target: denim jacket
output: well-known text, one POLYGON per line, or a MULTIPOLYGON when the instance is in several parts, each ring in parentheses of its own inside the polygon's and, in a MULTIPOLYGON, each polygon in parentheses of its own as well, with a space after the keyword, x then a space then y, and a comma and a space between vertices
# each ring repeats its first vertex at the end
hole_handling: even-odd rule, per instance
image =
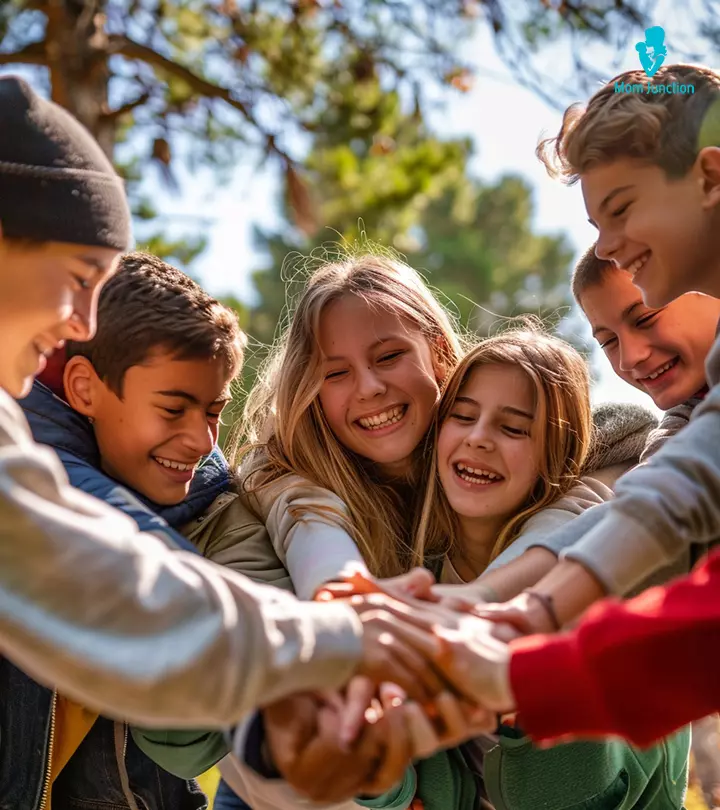
MULTIPOLYGON (((208 806, 208 800, 195 780, 183 780, 164 771, 141 752, 128 732, 127 724, 100 717, 54 782, 52 793, 52 810, 189 810, 202 810, 208 806)), ((167 508, 154 506, 118 484, 99 470, 98 450, 89 423, 42 384, 36 382, 29 397, 21 402, 36 440, 53 447, 58 453, 74 485, 110 503, 134 519, 141 530, 161 535, 168 544, 195 550, 172 526, 188 522, 204 511, 229 482, 227 465, 219 450, 215 450, 197 474, 188 497, 182 504, 167 508)), ((43 810, 47 803, 54 729, 56 693, 40 685, 4 658, 0 658, 0 810, 43 810)))

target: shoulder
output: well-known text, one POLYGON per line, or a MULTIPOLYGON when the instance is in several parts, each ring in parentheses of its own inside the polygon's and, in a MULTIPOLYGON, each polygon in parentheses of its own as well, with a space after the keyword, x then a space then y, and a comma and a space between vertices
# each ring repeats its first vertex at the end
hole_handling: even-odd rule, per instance
POLYGON ((593 408, 593 436, 591 450, 583 471, 584 474, 592 474, 604 468, 626 465, 626 470, 639 462, 649 435, 658 426, 658 419, 648 408, 628 403, 607 403, 593 408))

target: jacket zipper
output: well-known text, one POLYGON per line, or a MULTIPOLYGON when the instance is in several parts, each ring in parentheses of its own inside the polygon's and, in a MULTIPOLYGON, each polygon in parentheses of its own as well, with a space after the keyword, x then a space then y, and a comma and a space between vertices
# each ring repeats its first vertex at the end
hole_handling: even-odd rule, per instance
POLYGON ((128 741, 128 735, 129 727, 127 723, 122 723, 122 746, 119 745, 119 737, 120 723, 116 722, 115 724, 116 756, 123 793, 126 801, 130 810, 140 810, 133 794, 130 786, 126 763, 126 753, 128 741))
POLYGON ((57 698, 57 692, 53 690, 51 709, 50 730, 45 775, 39 810, 46 810, 51 783, 52 773, 52 766, 54 742, 57 698))

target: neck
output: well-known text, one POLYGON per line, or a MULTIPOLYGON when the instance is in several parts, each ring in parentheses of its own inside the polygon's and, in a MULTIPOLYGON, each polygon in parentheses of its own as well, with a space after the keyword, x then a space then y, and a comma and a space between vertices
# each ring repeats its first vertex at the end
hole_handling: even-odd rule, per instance
POLYGON ((451 560, 459 575, 468 582, 475 579, 483 573, 489 564, 492 551, 504 524, 496 518, 466 518, 460 517, 457 541, 451 552, 451 560))

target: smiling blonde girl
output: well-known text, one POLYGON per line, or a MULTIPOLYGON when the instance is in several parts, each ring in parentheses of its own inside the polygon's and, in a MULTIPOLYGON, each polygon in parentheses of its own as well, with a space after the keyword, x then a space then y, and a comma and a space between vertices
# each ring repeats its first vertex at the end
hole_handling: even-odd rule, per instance
POLYGON ((394 257, 365 254, 322 266, 311 276, 293 314, 288 331, 250 396, 244 434, 253 442, 240 453, 246 485, 272 536, 277 554, 290 571, 297 594, 310 598, 321 584, 343 576, 349 563, 366 568, 375 577, 391 577, 404 573, 420 560, 412 546, 410 529, 424 444, 446 376, 461 357, 461 343, 451 318, 415 271, 394 257))

